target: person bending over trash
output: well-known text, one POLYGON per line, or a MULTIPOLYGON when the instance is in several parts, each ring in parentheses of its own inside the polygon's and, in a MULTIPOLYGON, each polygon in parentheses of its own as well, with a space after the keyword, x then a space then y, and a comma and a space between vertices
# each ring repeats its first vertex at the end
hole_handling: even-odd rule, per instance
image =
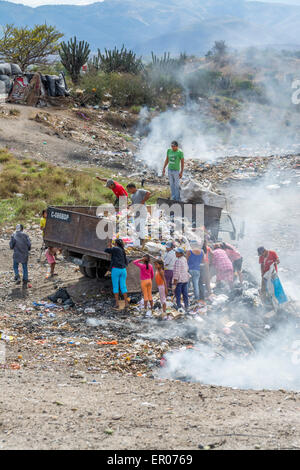
POLYGON ((257 249, 257 251, 259 258, 259 263, 261 266, 261 275, 262 279, 261 284, 261 296, 264 302, 266 300, 267 282, 267 277, 268 279, 267 273, 269 273, 272 266, 273 266, 276 273, 278 273, 278 268, 277 266, 280 262, 279 258, 276 252, 271 250, 267 250, 262 246, 257 249))
POLYGON ((151 310, 153 310, 152 286, 152 280, 154 277, 154 273, 152 265, 150 263, 150 255, 144 255, 142 259, 136 260, 132 262, 140 269, 140 273, 141 287, 143 295, 144 301, 144 307, 147 312, 148 301, 150 302, 151 310))
POLYGON ((221 247, 220 243, 214 244, 213 254, 213 258, 212 263, 216 270, 216 282, 218 287, 222 281, 226 282, 231 290, 233 287, 233 267, 232 263, 226 253, 221 247))
POLYGON ((116 198, 114 202, 114 206, 117 211, 119 210, 119 198, 122 197, 128 197, 128 194, 124 187, 119 183, 113 180, 109 179, 109 180, 96 176, 98 180, 106 183, 106 187, 110 188, 113 192, 115 194, 116 198))
POLYGON ((184 155, 182 151, 178 147, 178 141, 173 141, 170 149, 168 149, 162 173, 163 177, 165 175, 165 171, 168 165, 168 172, 169 180, 171 191, 171 199, 176 201, 180 201, 180 179, 182 178, 184 169, 184 155))
POLYGON ((105 252, 111 254, 111 263, 110 268, 111 272, 111 276, 113 287, 113 292, 115 299, 115 305, 114 309, 119 310, 119 290, 124 297, 125 303, 125 308, 129 308, 129 303, 128 299, 126 282, 127 276, 127 270, 128 262, 126 254, 124 248, 124 242, 120 239, 115 239, 115 245, 113 248, 111 240, 108 243, 108 248, 105 249, 105 252))
POLYGON ((227 243, 223 242, 220 247, 224 250, 231 261, 233 265, 234 275, 237 274, 239 278, 239 279, 241 286, 243 281, 242 272, 242 267, 243 259, 241 255, 236 249, 236 248, 231 245, 227 243))
POLYGON ((23 225, 17 224, 15 233, 11 236, 10 245, 9 243, 10 249, 14 250, 13 259, 13 267, 15 275, 14 279, 18 285, 19 283, 20 285, 19 264, 22 264, 23 272, 23 285, 27 285, 28 281, 28 260, 29 252, 31 249, 31 242, 29 236, 23 232, 23 225))
POLYGON ((132 203, 132 207, 134 211, 134 216, 135 228, 142 248, 144 247, 147 229, 147 220, 148 214, 146 206, 146 201, 150 198, 151 194, 149 191, 142 189, 137 189, 135 183, 130 183, 127 185, 127 189, 131 196, 132 203))
POLYGON ((165 273, 165 277, 168 290, 172 290, 172 286, 173 274, 174 266, 176 259, 176 255, 174 249, 174 242, 170 241, 166 243, 166 253, 165 253, 163 258, 165 273))
POLYGON ((188 270, 188 265, 186 257, 184 255, 185 253, 183 249, 179 247, 175 250, 176 256, 176 260, 174 266, 173 279, 173 283, 175 287, 175 292, 177 308, 181 308, 181 294, 183 297, 184 305, 187 312, 189 306, 188 293, 188 285, 190 277, 188 270))

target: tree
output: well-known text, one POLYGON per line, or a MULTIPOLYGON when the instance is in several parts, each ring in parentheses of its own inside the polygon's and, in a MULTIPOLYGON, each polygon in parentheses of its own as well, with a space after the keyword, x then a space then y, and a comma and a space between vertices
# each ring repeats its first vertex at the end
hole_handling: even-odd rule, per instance
POLYGON ((90 53, 90 48, 88 43, 84 41, 78 41, 75 35, 73 40, 72 38, 67 42, 69 43, 62 42, 60 46, 59 55, 60 53, 61 62, 69 73, 70 73, 72 80, 75 84, 78 83, 79 78, 81 69, 83 65, 87 63, 90 53))
POLYGON ((12 24, 7 24, 3 29, 3 35, 0 41, 0 58, 5 61, 15 63, 19 65, 24 73, 29 65, 47 64, 51 56, 57 54, 59 47, 58 41, 64 36, 55 27, 44 24, 42 25, 36 25, 31 29, 27 27, 17 27, 12 24))
POLYGON ((205 56, 208 60, 211 59, 216 63, 221 66, 226 64, 227 58, 228 48, 224 40, 215 41, 213 48, 210 51, 209 50, 205 56))

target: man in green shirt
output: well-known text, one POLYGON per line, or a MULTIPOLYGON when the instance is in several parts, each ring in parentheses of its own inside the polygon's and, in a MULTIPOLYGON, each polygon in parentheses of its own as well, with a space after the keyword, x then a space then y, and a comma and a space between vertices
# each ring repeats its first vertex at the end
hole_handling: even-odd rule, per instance
POLYGON ((171 199, 176 201, 180 201, 180 180, 182 177, 184 169, 184 155, 182 151, 178 148, 178 144, 176 141, 172 141, 171 147, 167 152, 167 156, 165 161, 162 174, 165 175, 165 170, 168 165, 168 173, 171 190, 171 199))

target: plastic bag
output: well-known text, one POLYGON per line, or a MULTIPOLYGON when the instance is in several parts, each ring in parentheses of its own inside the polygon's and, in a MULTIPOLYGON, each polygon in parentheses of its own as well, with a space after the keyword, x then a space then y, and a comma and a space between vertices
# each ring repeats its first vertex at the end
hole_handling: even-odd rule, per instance
POLYGON ((6 75, 11 76, 12 74, 11 65, 8 63, 2 63, 4 64, 0 64, 0 75, 6 75))
POLYGON ((278 276, 271 280, 274 288, 274 293, 277 300, 279 304, 282 304, 288 301, 288 299, 285 293, 280 280, 278 276))
POLYGON ((60 73, 58 78, 55 82, 56 97, 57 96, 68 96, 69 94, 67 90, 67 87, 64 75, 63 73, 60 73))
POLYGON ((22 75, 22 71, 18 64, 11 64, 11 74, 14 75, 22 75))

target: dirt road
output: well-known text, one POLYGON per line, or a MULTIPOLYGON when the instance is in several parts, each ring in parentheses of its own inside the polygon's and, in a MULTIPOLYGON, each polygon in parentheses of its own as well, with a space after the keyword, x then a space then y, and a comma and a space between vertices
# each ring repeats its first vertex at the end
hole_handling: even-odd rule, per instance
POLYGON ((114 375, 79 373, 71 369, 57 371, 42 367, 34 371, 0 371, 1 379, 0 400, 0 449, 192 449, 197 449, 199 445, 205 446, 214 444, 217 449, 273 449, 300 448, 300 426, 298 418, 300 395, 283 391, 269 392, 238 391, 229 389, 176 382, 160 381, 141 378, 124 378, 114 375))

